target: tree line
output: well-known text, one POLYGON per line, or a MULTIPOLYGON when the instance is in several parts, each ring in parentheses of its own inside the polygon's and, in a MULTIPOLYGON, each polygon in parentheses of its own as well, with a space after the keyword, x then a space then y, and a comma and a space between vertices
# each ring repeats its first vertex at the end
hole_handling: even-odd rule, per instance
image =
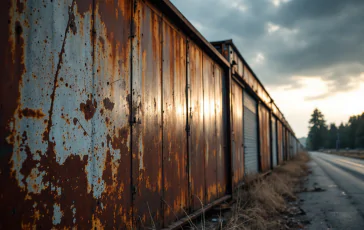
POLYGON ((347 123, 342 123, 337 127, 335 123, 331 123, 327 126, 325 118, 322 112, 316 108, 313 112, 310 119, 309 124, 309 131, 306 145, 308 149, 313 150, 324 149, 343 149, 348 148, 353 149, 364 148, 364 114, 351 116, 350 117, 347 123))

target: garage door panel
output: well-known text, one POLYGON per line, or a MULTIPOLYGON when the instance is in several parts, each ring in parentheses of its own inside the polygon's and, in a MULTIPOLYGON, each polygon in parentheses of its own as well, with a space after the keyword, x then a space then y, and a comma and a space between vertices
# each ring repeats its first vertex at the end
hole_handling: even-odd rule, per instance
POLYGON ((258 130, 256 111, 257 113, 257 105, 255 100, 248 94, 244 91, 244 147, 245 155, 244 153, 245 170, 245 174, 253 174, 258 172, 258 135, 257 128, 258 130))

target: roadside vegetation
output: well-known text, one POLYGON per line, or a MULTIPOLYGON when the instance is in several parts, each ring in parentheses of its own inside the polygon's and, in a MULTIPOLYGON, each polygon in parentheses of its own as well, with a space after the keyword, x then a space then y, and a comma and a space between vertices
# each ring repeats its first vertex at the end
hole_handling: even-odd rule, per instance
POLYGON ((364 159, 364 150, 342 150, 336 151, 335 149, 333 150, 323 150, 323 152, 337 155, 342 156, 354 158, 360 159, 364 159))
POLYGON ((357 115, 350 116, 347 123, 342 123, 338 126, 334 123, 327 125, 324 115, 321 111, 316 108, 313 112, 310 119, 309 124, 309 132, 306 144, 309 150, 330 149, 343 149, 347 150, 352 149, 364 149, 364 113, 357 115))
POLYGON ((295 194, 301 190, 302 180, 308 173, 308 169, 306 164, 309 160, 308 153, 301 152, 292 160, 273 170, 273 172, 265 177, 252 179, 248 177, 248 186, 244 189, 237 191, 237 200, 232 209, 232 213, 230 219, 228 219, 224 229, 300 229, 303 225, 294 219, 294 215, 301 213, 297 204, 298 202, 295 194))

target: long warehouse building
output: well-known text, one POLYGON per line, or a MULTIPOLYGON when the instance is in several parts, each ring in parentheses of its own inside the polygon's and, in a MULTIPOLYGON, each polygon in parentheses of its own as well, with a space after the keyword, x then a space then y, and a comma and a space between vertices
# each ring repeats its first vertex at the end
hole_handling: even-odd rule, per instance
POLYGON ((204 210, 232 198, 235 190, 241 186, 246 175, 268 171, 292 158, 302 149, 292 129, 270 96, 231 40, 209 43, 168 0, 155 1, 151 0, 68 0, 60 1, 4 0, 0 6, 1 24, 0 62, 2 73, 0 88, 0 184, 0 229, 32 228, 55 229, 71 228, 96 229, 166 228, 181 218, 200 212, 202 202, 204 210))

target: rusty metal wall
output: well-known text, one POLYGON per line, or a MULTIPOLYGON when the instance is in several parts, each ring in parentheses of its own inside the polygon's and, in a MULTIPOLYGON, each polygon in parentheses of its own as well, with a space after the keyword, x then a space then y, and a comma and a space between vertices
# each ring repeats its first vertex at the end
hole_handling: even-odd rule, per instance
POLYGON ((290 147, 289 138, 289 132, 285 126, 284 133, 285 131, 284 135, 285 133, 285 153, 284 157, 285 155, 285 160, 289 160, 290 159, 289 152, 290 147))
POLYGON ((216 181, 217 185, 217 193, 219 198, 226 194, 227 190, 228 180, 228 172, 229 168, 227 166, 227 159, 226 155, 228 154, 226 146, 227 139, 226 132, 226 125, 227 127, 226 118, 226 109, 227 109, 224 105, 226 94, 223 93, 227 90, 223 87, 225 87, 225 75, 223 69, 217 65, 214 65, 215 93, 215 105, 216 129, 215 133, 216 137, 216 151, 217 173, 217 177, 216 181))
MULTIPOLYGON (((94 42, 93 72, 94 78, 88 75, 80 79, 77 70, 82 66, 87 69, 93 66, 86 57, 86 63, 80 62, 73 63, 73 56, 83 55, 83 47, 73 47, 73 53, 64 55, 64 62, 69 62, 72 67, 68 72, 70 79, 78 79, 72 86, 80 89, 77 95, 61 95, 56 92, 60 109, 70 102, 68 98, 76 101, 83 97, 84 101, 78 106, 84 114, 83 118, 74 116, 73 123, 79 131, 72 134, 80 137, 79 132, 85 131, 87 136, 91 141, 91 149, 88 160, 92 159, 92 164, 88 170, 88 178, 93 182, 89 185, 93 191, 95 213, 92 218, 93 226, 99 228, 106 228, 111 226, 130 227, 131 207, 131 193, 130 189, 131 167, 130 163, 131 155, 130 149, 129 102, 125 96, 131 91, 129 87, 130 81, 130 39, 131 1, 125 1, 120 4, 114 2, 94 1, 94 36, 90 42, 94 42), (87 91, 82 92, 83 87, 92 89, 87 98, 87 91), (90 82, 91 86, 85 85, 85 82, 90 82), (87 122, 87 118, 92 118, 87 122)), ((71 130, 61 130, 62 124, 58 122, 59 127, 53 126, 56 131, 66 136, 63 147, 67 147, 71 152, 78 145, 83 145, 84 140, 74 139, 70 144, 71 130)), ((70 28, 78 33, 69 34, 76 39, 84 33, 91 33, 90 27, 84 28, 76 22, 72 25, 72 15, 70 15, 70 28)), ((59 171, 59 175, 64 175, 64 180, 68 180, 79 174, 75 173, 66 174, 59 171)), ((74 200, 81 200, 77 197, 85 195, 80 192, 74 200)), ((88 13, 92 8, 90 3, 87 7, 88 13)), ((71 118, 71 111, 76 109, 72 107, 68 111, 71 118)), ((66 148, 58 152, 68 153, 66 148)), ((54 114, 58 114, 57 110, 55 105, 54 114)), ((79 19, 86 18, 80 14, 79 19)), ((55 136, 56 141, 62 138, 55 136)), ((83 208, 79 207, 82 214, 83 208)), ((61 200, 61 206, 65 203, 61 200)), ((82 218, 76 218, 76 222, 82 218)))
POLYGON ((1 227, 6 229, 23 228, 41 228, 81 226, 87 228, 107 226, 111 224, 122 228, 130 225, 131 201, 129 188, 130 176, 130 151, 128 145, 129 132, 128 121, 129 107, 125 96, 127 91, 123 84, 129 84, 129 61, 117 62, 121 60, 128 60, 130 46, 128 41, 131 4, 129 0, 117 5, 102 1, 63 1, 59 2, 21 1, 5 1, 1 8, 1 14, 6 25, 2 24, 1 64, 4 71, 1 81, 1 168, 0 178, 1 184, 6 185, 0 194, 2 219, 1 227), (112 84, 118 78, 119 82, 112 84))
POLYGON ((278 119, 277 121, 277 137, 278 153, 278 164, 281 164, 283 161, 283 148, 284 150, 283 144, 284 146, 283 139, 283 133, 282 124, 278 119))
POLYGON ((260 160, 261 170, 264 172, 271 169, 271 157, 270 136, 270 116, 269 111, 263 104, 259 104, 259 125, 260 145, 260 160))
POLYGON ((162 23, 163 29, 163 92, 163 179, 164 186, 163 190, 164 196, 163 200, 164 210, 164 222, 169 223, 176 220, 175 214, 179 217, 184 215, 183 209, 188 211, 188 171, 186 170, 188 166, 187 157, 187 136, 185 131, 187 118, 186 108, 186 36, 180 32, 172 25, 163 19, 162 23))
POLYGON ((271 109, 273 114, 280 120, 284 120, 283 114, 281 112, 278 108, 273 102, 273 100, 263 86, 259 81, 243 59, 239 54, 239 52, 236 47, 231 40, 226 40, 228 41, 212 42, 212 43, 217 50, 231 63, 235 62, 235 65, 232 66, 232 74, 239 77, 244 80, 245 84, 249 86, 252 90, 259 98, 263 103, 271 109))
POLYGON ((132 126, 132 188, 134 193, 133 200, 133 211, 134 221, 139 226, 153 226, 154 222, 159 227, 162 221, 161 205, 162 187, 162 128, 161 81, 162 75, 161 71, 162 57, 161 33, 162 29, 159 15, 146 4, 140 1, 134 7, 133 23, 135 26, 132 41, 132 89, 131 93, 132 105, 132 114, 131 118, 132 126))
POLYGON ((244 176, 244 147, 243 130, 244 132, 243 125, 243 89, 239 84, 232 80, 231 92, 232 100, 232 144, 232 162, 233 180, 232 178, 234 188, 241 182, 244 176))
POLYGON ((190 205, 193 210, 201 208, 201 201, 205 202, 205 175, 204 138, 204 108, 203 87, 202 63, 203 59, 203 52, 193 43, 189 41, 188 47, 189 71, 188 75, 189 79, 188 86, 189 84, 189 109, 188 107, 189 115, 189 127, 190 131, 189 140, 189 148, 190 182, 190 197, 191 201, 190 205))
MULTIPOLYGON (((224 94, 226 71, 201 48, 193 42, 151 1, 104 1, 100 0, 28 1, 7 0, 2 3, 0 28, 3 41, 0 45, 0 62, 3 75, 1 79, 0 136, 1 141, 0 168, 0 182, 6 189, 0 189, 0 211, 3 215, 0 227, 5 229, 30 228, 118 228, 122 229, 150 227, 160 228, 194 210, 225 195, 229 179, 227 141, 226 132, 227 128, 224 103, 230 92, 224 94)), ((234 184, 240 182, 244 176, 243 127, 243 101, 242 88, 236 84, 231 91, 233 97, 234 169, 234 184)), ((248 78, 259 97, 267 101, 265 93, 252 74, 248 74, 248 78)), ((262 130, 269 130, 269 113, 262 109, 262 130)), ((244 73, 243 61, 238 60, 237 73, 244 73)), ((263 147, 269 150, 269 136, 265 136, 266 143, 263 147)), ((271 165, 265 159, 268 151, 264 150, 264 165, 271 165)), ((223 46, 222 52, 229 50, 223 46)))
POLYGON ((214 64, 210 58, 207 55, 203 54, 203 77, 204 111, 204 144, 205 166, 205 175, 206 197, 205 202, 208 203, 216 199, 217 191, 216 183, 217 169, 216 146, 216 142, 215 103, 215 91, 214 68, 214 64))

